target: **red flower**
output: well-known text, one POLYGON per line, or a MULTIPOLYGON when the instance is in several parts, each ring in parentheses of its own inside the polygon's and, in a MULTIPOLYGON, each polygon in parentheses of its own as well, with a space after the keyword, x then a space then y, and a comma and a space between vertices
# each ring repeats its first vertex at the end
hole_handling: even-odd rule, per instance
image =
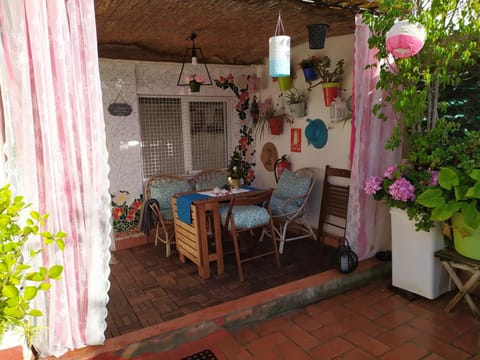
POLYGON ((227 80, 228 82, 233 84, 234 82, 234 76, 231 74, 230 73, 227 77, 227 80))
POLYGON ((140 200, 135 200, 131 205, 132 208, 136 209, 140 209, 142 206, 142 201, 140 200))
POLYGON ((114 207, 112 215, 115 220, 118 220, 124 213, 124 212, 123 208, 119 207, 115 208, 114 207))
POLYGON ((248 137, 244 136, 240 138, 239 142, 241 145, 242 150, 245 150, 247 146, 248 142, 248 137))
POLYGON ((129 211, 126 218, 127 221, 131 221, 135 220, 135 218, 137 211, 136 209, 133 209, 129 211))

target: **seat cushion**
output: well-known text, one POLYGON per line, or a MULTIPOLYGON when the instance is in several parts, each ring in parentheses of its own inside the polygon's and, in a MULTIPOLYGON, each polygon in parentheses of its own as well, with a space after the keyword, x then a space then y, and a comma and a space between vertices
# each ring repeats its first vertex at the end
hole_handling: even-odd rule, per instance
MULTIPOLYGON (((312 177, 305 177, 297 176, 292 172, 286 168, 282 174, 280 178, 277 186, 273 193, 273 196, 280 199, 286 199, 292 197, 305 195, 307 193, 312 181, 312 177)), ((298 206, 302 205, 303 199, 297 201, 298 206)))
POLYGON ((176 180, 174 181, 166 181, 150 185, 151 197, 157 199, 159 203, 160 210, 162 211, 162 216, 164 210, 170 210, 171 212, 172 207, 171 203, 171 199, 174 194, 181 192, 192 191, 193 187, 191 183, 187 180, 176 180))
MULTIPOLYGON (((240 230, 258 227, 263 226, 269 223, 269 214, 267 210, 263 207, 255 205, 249 205, 245 206, 234 206, 232 210, 233 217, 235 224, 236 229, 240 230)), ((228 211, 228 205, 220 208, 219 207, 219 211, 222 223, 225 226, 226 219, 228 211)))
MULTIPOLYGON (((270 202, 270 206, 272 214, 272 216, 280 216, 285 214, 283 207, 285 203, 286 200, 272 196, 270 202)), ((286 210, 288 214, 293 213, 298 210, 298 209, 300 205, 297 205, 295 201, 291 201, 293 202, 288 203, 286 210)))
POLYGON ((216 187, 223 188, 227 183, 227 176, 225 175, 219 175, 219 176, 206 180, 198 180, 195 186, 195 190, 198 191, 210 189, 212 189, 216 187))

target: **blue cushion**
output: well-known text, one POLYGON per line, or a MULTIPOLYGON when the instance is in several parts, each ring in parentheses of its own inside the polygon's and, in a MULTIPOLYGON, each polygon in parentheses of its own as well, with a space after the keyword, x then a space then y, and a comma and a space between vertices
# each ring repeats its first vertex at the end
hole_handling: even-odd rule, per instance
MULTIPOLYGON (((307 193, 312 181, 312 177, 305 177, 295 176, 295 174, 287 169, 282 173, 277 186, 272 195, 280 199, 285 199, 296 196, 302 196, 307 193)), ((303 200, 299 200, 296 204, 300 206, 303 202, 303 200)))
POLYGON ((181 192, 192 191, 193 187, 191 183, 187 180, 175 180, 173 181, 166 181, 150 185, 151 197, 157 199, 159 203, 160 210, 162 211, 162 216, 164 210, 172 210, 171 199, 174 194, 181 192))
POLYGON ((199 191, 203 190, 212 189, 216 187, 223 188, 227 183, 227 176, 225 175, 219 175, 219 176, 206 180, 200 180, 196 183, 195 188, 195 190, 199 191))
MULTIPOLYGON (((267 210, 263 207, 255 205, 247 205, 245 206, 234 206, 232 210, 233 217, 235 224, 236 229, 239 230, 247 229, 261 226, 265 225, 269 223, 269 214, 267 210)), ((223 207, 219 208, 219 211, 222 223, 225 226, 226 219, 228 211, 228 205, 223 207)))
MULTIPOLYGON (((283 208, 285 201, 285 199, 281 199, 273 196, 272 197, 270 201, 270 205, 272 214, 272 216, 277 216, 285 214, 283 208)), ((297 205, 295 201, 293 201, 288 203, 286 210, 288 214, 293 213, 298 210, 299 206, 300 205, 297 205)))

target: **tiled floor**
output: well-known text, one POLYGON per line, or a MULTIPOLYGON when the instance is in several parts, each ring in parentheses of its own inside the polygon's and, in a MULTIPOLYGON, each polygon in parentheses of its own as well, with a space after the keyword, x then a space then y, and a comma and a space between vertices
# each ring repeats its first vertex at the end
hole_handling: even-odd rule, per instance
MULTIPOLYGON (((173 319, 200 310, 299 279, 332 268, 334 249, 309 238, 287 243, 281 258, 281 269, 276 268, 273 256, 244 264, 245 282, 239 282, 233 254, 225 256, 225 275, 215 275, 215 265, 210 266, 214 274, 211 279, 203 280, 198 276, 196 266, 190 262, 181 264, 176 253, 172 254, 170 258, 165 258, 165 247, 148 244, 115 252, 116 263, 111 265, 111 269, 106 338, 113 337, 173 319)), ((265 240, 263 245, 272 244, 265 240)))
MULTIPOLYGON (((479 359, 479 322, 474 319, 467 305, 463 302, 457 305, 452 312, 446 313, 443 309, 456 292, 449 292, 434 300, 418 297, 412 301, 389 290, 389 277, 371 283, 358 289, 347 291, 339 295, 239 328, 217 330, 200 339, 188 341, 170 350, 156 353, 158 359, 181 359, 185 356, 204 349, 212 349, 219 359, 237 360, 244 359, 427 359, 479 359)), ((157 341, 155 335, 159 328, 152 327, 107 340, 103 347, 91 347, 67 354, 61 360, 82 359, 101 359, 103 355, 97 355, 109 350, 128 349, 121 353, 126 357, 135 349, 145 346, 154 349, 157 341)), ((479 299, 475 297, 477 305, 479 299)))

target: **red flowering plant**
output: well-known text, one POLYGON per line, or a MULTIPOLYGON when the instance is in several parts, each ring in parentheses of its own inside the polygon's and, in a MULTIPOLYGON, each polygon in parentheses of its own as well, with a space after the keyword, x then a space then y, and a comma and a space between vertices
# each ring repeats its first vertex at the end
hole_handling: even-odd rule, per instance
POLYGON ((187 75, 186 77, 186 81, 190 83, 193 81, 201 84, 201 83, 205 82, 206 79, 205 76, 204 76, 200 74, 194 74, 192 75, 187 75))
POLYGON ((406 211, 410 219, 415 221, 417 230, 429 231, 435 224, 431 219, 431 209, 418 203, 416 200, 419 195, 423 193, 426 189, 438 186, 438 171, 425 170, 416 168, 410 165, 401 164, 388 167, 382 176, 370 176, 365 180, 364 190, 367 195, 372 195, 376 201, 384 200, 389 207, 399 208, 406 211))
POLYGON ((120 191, 116 195, 112 195, 112 200, 111 204, 112 206, 113 228, 116 235, 123 235, 137 231, 139 222, 142 205, 142 199, 135 199, 132 201, 128 191, 120 191))

